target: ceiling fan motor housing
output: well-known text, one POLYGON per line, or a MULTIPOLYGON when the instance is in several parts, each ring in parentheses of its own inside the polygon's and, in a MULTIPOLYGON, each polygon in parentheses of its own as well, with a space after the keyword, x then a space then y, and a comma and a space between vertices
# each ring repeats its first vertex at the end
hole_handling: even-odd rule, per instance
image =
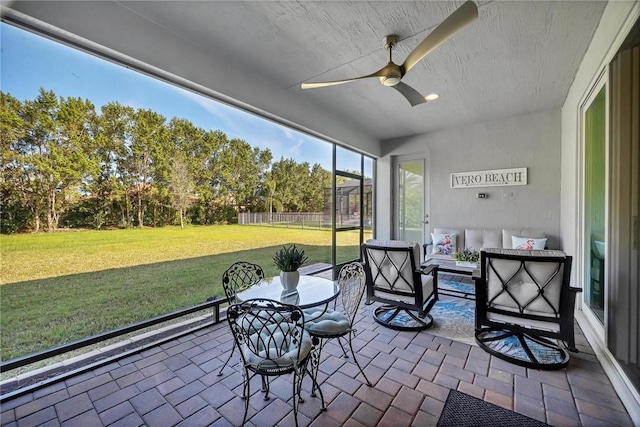
POLYGON ((388 75, 390 76, 385 76, 379 78, 381 82, 384 86, 391 87, 396 85, 400 82, 401 78, 399 75, 388 75))

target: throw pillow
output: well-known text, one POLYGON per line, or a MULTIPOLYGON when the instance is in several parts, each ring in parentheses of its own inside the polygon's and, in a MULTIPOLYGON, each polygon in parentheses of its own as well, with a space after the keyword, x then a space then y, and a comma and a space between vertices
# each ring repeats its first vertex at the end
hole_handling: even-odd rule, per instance
POLYGON ((536 238, 524 237, 512 236, 512 249, 525 250, 542 250, 545 248, 547 239, 545 238, 536 238))
POLYGON ((432 241, 433 245, 432 254, 449 255, 456 252, 456 243, 457 235, 454 233, 443 234, 439 234, 431 233, 432 241))

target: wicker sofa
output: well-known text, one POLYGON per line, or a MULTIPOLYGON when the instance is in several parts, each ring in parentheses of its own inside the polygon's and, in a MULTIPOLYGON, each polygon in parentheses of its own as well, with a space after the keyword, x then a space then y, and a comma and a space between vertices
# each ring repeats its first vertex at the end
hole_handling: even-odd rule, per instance
POLYGON ((473 228, 462 229, 458 228, 434 228, 429 242, 423 245, 425 261, 432 260, 452 260, 451 253, 467 248, 479 251, 484 248, 490 248, 513 249, 528 243, 539 245, 543 246, 530 249, 558 248, 554 238, 546 235, 541 229, 495 229, 473 228), (447 235, 450 243, 447 243, 447 235), (518 245, 514 245, 517 241, 518 245))

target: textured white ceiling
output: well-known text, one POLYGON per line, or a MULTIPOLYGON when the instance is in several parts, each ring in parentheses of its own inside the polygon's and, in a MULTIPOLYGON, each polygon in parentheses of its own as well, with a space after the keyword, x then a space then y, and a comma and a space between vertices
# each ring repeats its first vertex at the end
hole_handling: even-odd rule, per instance
POLYGON ((375 142, 529 112, 561 107, 577 69, 598 24, 606 3, 601 1, 479 1, 479 18, 440 46, 409 72, 403 80, 423 94, 435 92, 442 96, 438 101, 413 107, 395 90, 382 86, 377 79, 368 79, 329 88, 301 90, 301 82, 348 78, 371 73, 384 66, 388 58, 381 39, 388 34, 397 34, 401 40, 394 52, 394 62, 401 64, 410 51, 463 2, 343 1, 288 2, 255 1, 207 2, 136 1, 132 2, 15 2, 11 8, 67 31, 155 66, 163 65, 173 73, 259 109, 347 143, 344 130, 331 131, 319 117, 333 117, 375 142), (186 50, 201 55, 202 60, 183 60, 186 50), (202 74, 206 66, 220 78, 209 81, 202 74))

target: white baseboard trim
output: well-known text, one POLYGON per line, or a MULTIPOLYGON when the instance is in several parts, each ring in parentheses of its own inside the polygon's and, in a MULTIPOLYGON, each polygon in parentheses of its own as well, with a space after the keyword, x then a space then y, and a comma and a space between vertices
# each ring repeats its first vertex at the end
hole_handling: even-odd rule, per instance
POLYGON ((640 395, 623 370, 619 363, 613 355, 608 349, 600 336, 594 328, 587 315, 581 310, 576 310, 575 317, 584 334, 585 337, 593 349, 597 358, 629 414, 632 420, 634 425, 640 425, 640 395))

